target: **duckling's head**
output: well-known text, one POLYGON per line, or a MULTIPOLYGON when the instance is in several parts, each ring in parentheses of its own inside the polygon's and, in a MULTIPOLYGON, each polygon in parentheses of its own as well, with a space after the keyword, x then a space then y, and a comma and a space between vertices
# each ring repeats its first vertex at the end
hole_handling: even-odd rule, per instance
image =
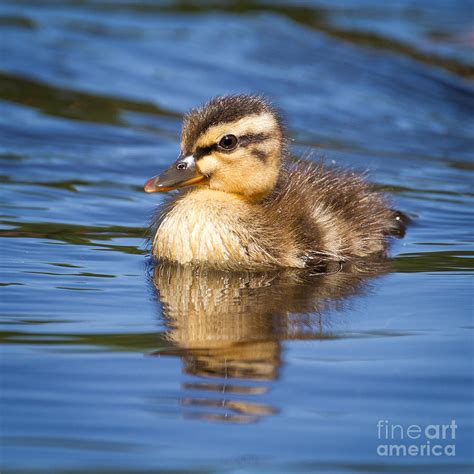
POLYGON ((208 188, 242 196, 248 199, 261 199, 272 191, 276 184, 285 147, 282 122, 277 111, 262 97, 250 95, 232 95, 214 98, 206 104, 189 112, 185 117, 182 131, 180 155, 175 163, 161 174, 147 181, 144 188, 146 192, 168 191, 186 186, 199 184, 208 188))

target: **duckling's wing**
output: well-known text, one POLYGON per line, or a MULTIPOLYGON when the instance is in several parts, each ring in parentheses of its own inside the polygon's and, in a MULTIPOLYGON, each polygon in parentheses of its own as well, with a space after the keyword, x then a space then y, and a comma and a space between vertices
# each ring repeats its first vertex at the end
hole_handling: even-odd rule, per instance
POLYGON ((281 176, 273 194, 268 199, 268 207, 279 210, 282 224, 297 242, 301 249, 302 258, 309 264, 331 261, 346 261, 371 255, 384 255, 388 245, 387 236, 403 236, 405 221, 402 214, 391 209, 385 195, 377 191, 359 174, 326 165, 322 162, 314 162, 303 160, 287 160, 282 168, 281 176))

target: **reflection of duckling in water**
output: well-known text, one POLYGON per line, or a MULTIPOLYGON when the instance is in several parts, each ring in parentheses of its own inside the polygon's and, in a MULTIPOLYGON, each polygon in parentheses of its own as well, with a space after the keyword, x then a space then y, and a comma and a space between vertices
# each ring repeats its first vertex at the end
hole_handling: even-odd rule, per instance
POLYGON ((382 265, 374 266, 371 273, 362 273, 353 269, 322 276, 311 276, 308 271, 291 269, 277 272, 239 272, 229 273, 224 271, 169 264, 162 264, 155 267, 154 282, 168 328, 168 338, 184 355, 188 372, 198 375, 239 377, 255 379, 274 379, 280 362, 280 339, 313 339, 330 337, 327 332, 329 327, 334 324, 334 316, 330 323, 327 319, 327 313, 347 307, 346 299, 363 291, 365 279, 383 271, 382 265))
POLYGON ((166 336, 171 345, 155 354, 181 357, 185 373, 205 378, 185 382, 183 388, 188 395, 180 398, 180 402, 188 407, 185 412, 188 416, 231 422, 248 423, 275 412, 275 408, 267 405, 263 397, 260 401, 251 397, 265 394, 267 387, 263 382, 277 379, 282 360, 281 340, 294 339, 325 339, 333 337, 331 330, 337 322, 337 313, 348 308, 347 299, 364 291, 366 279, 384 271, 383 265, 374 262, 370 272, 365 267, 365 273, 348 267, 334 274, 314 276, 308 270, 290 269, 268 272, 229 272, 213 269, 162 263, 155 267, 153 282, 158 295, 167 329, 166 336), (246 384, 237 383, 235 379, 246 379, 246 384), (204 394, 210 391, 215 393, 208 397, 204 394), (197 411, 188 412, 191 407, 197 411))
POLYGON ((191 185, 196 186, 172 199, 154 223, 153 254, 159 258, 183 264, 202 264, 223 269, 268 269, 282 267, 301 268, 324 264, 330 261, 349 261, 355 258, 384 255, 387 247, 387 236, 399 234, 402 228, 395 212, 388 207, 382 195, 374 191, 360 176, 307 161, 291 161, 288 157, 282 124, 277 111, 261 97, 238 95, 217 98, 186 115, 183 128, 180 157, 171 167, 145 184, 146 192, 166 191, 191 185))

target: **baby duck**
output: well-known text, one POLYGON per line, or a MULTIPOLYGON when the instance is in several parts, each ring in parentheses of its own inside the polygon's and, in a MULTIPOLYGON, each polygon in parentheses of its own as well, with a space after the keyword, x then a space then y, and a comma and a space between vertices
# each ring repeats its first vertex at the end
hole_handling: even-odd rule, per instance
POLYGON ((400 234, 400 222, 395 212, 388 207, 383 195, 374 191, 359 175, 308 161, 291 159, 287 150, 283 123, 277 110, 263 97, 251 95, 232 95, 215 98, 185 115, 182 133, 180 154, 176 162, 161 174, 148 180, 144 186, 146 192, 163 192, 185 187, 165 205, 153 224, 153 254, 160 259, 181 264, 203 265, 228 270, 265 270, 286 267, 300 268, 324 266, 330 262, 341 262, 384 255, 387 248, 387 236, 400 234))

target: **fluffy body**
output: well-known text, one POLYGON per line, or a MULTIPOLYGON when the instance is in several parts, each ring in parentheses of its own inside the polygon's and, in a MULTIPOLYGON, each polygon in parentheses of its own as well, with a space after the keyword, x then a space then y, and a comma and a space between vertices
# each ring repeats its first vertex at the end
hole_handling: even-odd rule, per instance
POLYGON ((278 267, 292 267, 299 268, 320 266, 332 261, 342 262, 362 258, 383 256, 387 248, 387 236, 400 232, 400 225, 394 212, 388 206, 383 196, 375 191, 358 175, 312 162, 286 160, 280 171, 276 185, 270 194, 260 200, 250 200, 242 195, 204 187, 197 187, 173 197, 156 219, 154 227, 156 231, 153 243, 153 253, 160 258, 183 264, 209 265, 213 267, 225 269, 266 269, 278 267))

